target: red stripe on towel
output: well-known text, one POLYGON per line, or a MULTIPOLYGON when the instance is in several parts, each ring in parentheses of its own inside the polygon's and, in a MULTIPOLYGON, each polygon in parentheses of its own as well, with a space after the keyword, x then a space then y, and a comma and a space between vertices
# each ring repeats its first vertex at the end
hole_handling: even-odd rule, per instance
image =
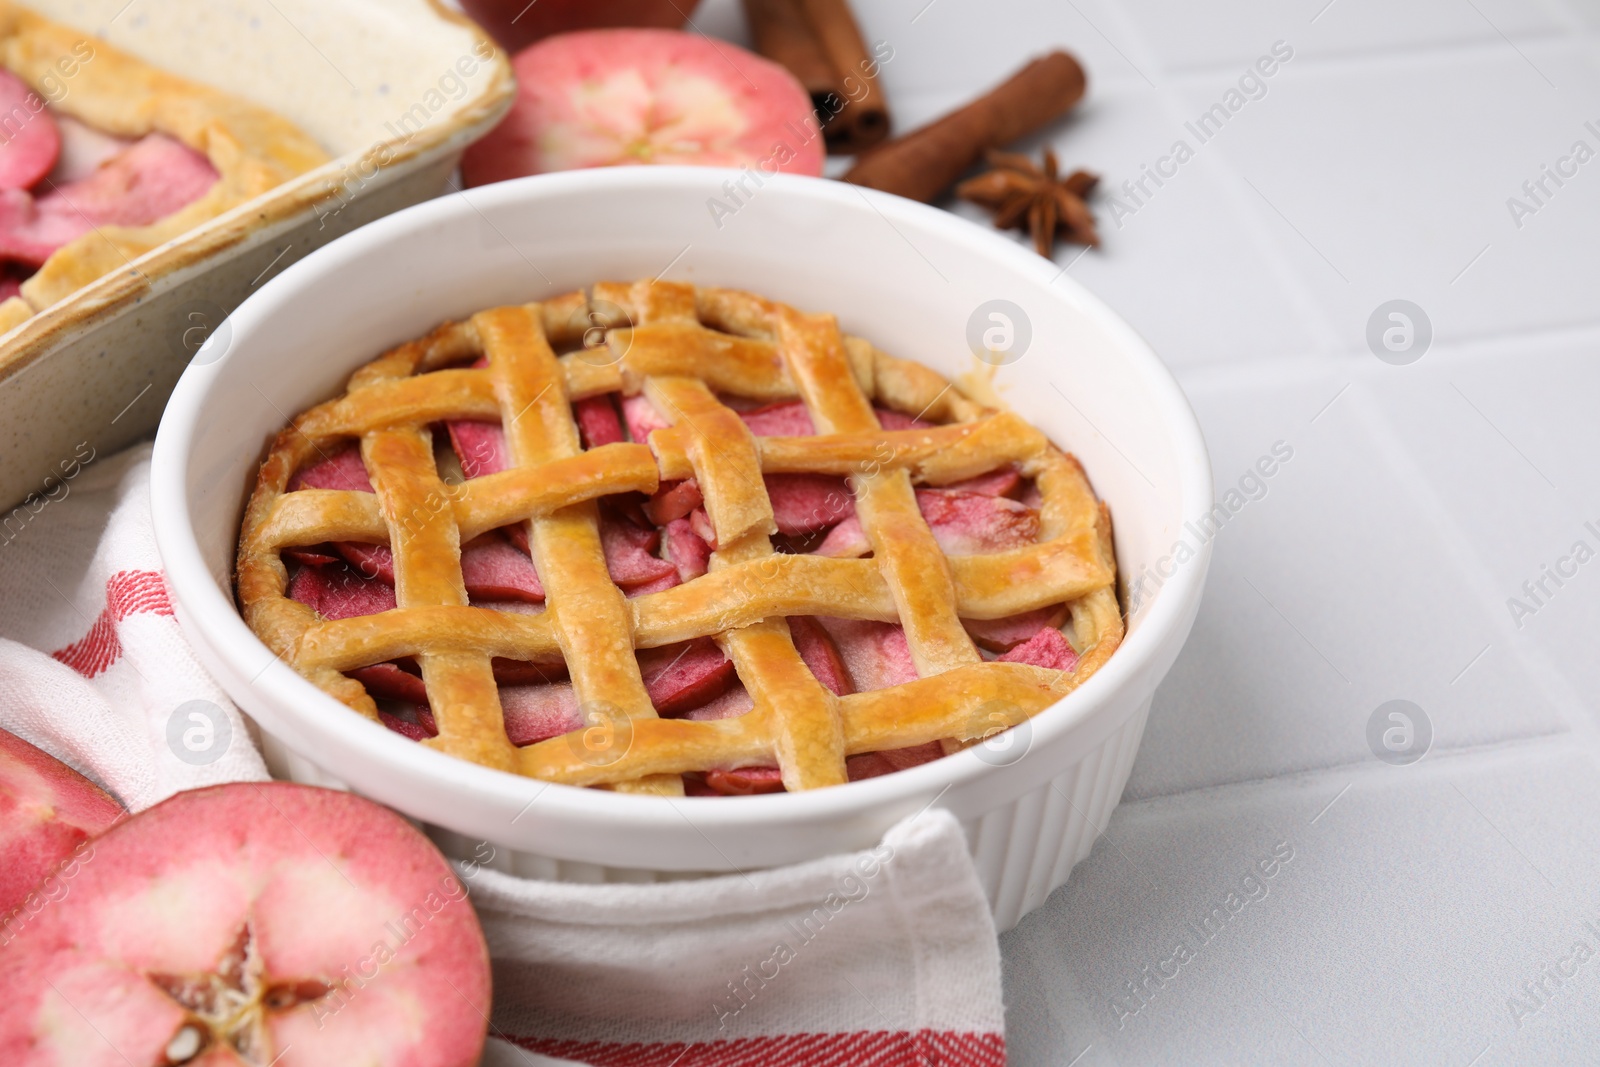
POLYGON ((121 657, 123 650, 116 632, 116 624, 133 614, 151 614, 171 616, 173 612, 161 572, 131 570, 114 573, 106 583, 106 606, 83 638, 51 654, 56 659, 87 677, 92 677, 106 670, 121 657))
POLYGON ((530 1051, 602 1067, 1003 1067, 1006 1061, 1004 1035, 996 1032, 962 1032, 923 1030, 915 1032, 885 1031, 775 1035, 697 1043, 619 1043, 549 1039, 499 1035, 530 1051))

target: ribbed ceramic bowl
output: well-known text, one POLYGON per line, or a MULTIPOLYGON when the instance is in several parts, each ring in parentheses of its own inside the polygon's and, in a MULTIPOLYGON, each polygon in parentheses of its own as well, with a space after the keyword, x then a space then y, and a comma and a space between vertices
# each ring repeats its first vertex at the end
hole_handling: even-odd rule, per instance
POLYGON ((545 175, 435 200, 381 219, 313 253, 261 288, 234 313, 228 350, 185 371, 160 424, 152 473, 156 533, 179 619, 205 664, 260 727, 270 762, 281 775, 356 789, 429 825, 447 850, 470 855, 482 841, 495 845, 495 864, 520 874, 576 880, 645 880, 777 865, 870 845, 897 820, 937 803, 961 818, 1002 930, 1039 904, 1087 854, 1125 784, 1155 688, 1179 652, 1197 611, 1209 558, 1205 545, 1179 565, 1172 556, 1186 519, 1209 510, 1212 486, 1203 439, 1181 389, 1143 341, 1116 316, 1046 261, 1007 238, 933 208, 822 179, 775 177, 734 201, 727 191, 732 171, 639 167, 545 175), (234 605, 231 574, 242 505, 266 443, 289 415, 336 394, 351 370, 394 344, 481 308, 549 296, 601 280, 657 276, 748 289, 805 309, 834 311, 845 329, 954 377, 974 369, 968 322, 991 300, 1015 304, 1014 357, 994 375, 999 396, 1079 457, 1112 512, 1130 619, 1125 644, 1085 685, 1027 723, 1004 753, 977 748, 893 775, 803 794, 676 800, 554 786, 486 769, 433 752, 348 711, 275 658, 244 624, 234 605), (1153 575, 1136 594, 1131 576, 1153 575))

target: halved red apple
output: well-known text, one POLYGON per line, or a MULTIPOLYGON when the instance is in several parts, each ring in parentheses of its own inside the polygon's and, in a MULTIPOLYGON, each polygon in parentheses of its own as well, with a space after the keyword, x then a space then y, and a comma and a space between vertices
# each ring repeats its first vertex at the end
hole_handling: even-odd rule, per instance
POLYGON ((541 40, 518 54, 513 61, 519 84, 516 102, 501 124, 466 151, 462 165, 465 184, 475 186, 538 173, 589 167, 656 163, 746 167, 759 172, 735 198, 729 209, 753 193, 762 173, 780 172, 821 175, 825 151, 809 95, 787 69, 735 45, 680 31, 660 29, 603 29, 561 34, 541 40))
POLYGON ((0 958, 0 1064, 88 1067, 170 1067, 177 1064, 306 1067, 356 1063, 387 1067, 470 1067, 481 1056, 491 997, 486 944, 465 890, 446 861, 422 835, 394 813, 350 794, 286 783, 237 783, 181 793, 124 821, 94 841, 92 857, 80 864, 67 894, 29 919, 0 958))
POLYGON ((92 782, 45 752, 10 733, 0 729, 0 858, 0 921, 22 907, 33 892, 90 838, 101 833, 126 814, 121 805, 92 782))
POLYGON ((462 9, 492 35, 505 51, 516 53, 533 41, 559 33, 602 27, 647 26, 679 29, 691 16, 699 0, 541 0, 537 4, 525 0, 461 0, 462 9))

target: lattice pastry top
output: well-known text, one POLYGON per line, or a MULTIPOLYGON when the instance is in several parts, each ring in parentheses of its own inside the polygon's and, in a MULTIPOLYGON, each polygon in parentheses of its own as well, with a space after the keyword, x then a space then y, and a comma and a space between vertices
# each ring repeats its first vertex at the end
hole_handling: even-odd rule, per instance
POLYGON ((983 407, 932 371, 841 334, 831 315, 807 314, 744 292, 644 281, 484 311, 391 351, 353 373, 345 395, 304 412, 274 440, 243 518, 236 585, 246 621, 274 652, 347 706, 439 750, 492 767, 563 783, 669 794, 813 789, 922 762, 1026 719, 1073 689, 1110 656, 1122 638, 1108 510, 1097 502, 1077 462, 1013 412, 983 407))

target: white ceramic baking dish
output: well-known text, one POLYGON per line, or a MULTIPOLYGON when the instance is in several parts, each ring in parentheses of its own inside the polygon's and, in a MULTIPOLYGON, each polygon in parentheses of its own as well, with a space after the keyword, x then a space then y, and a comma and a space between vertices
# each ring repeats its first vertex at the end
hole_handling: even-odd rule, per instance
POLYGON ((321 0, 26 0, 40 14, 99 38, 155 66, 248 98, 297 123, 334 157, 332 161, 185 234, 57 303, 0 337, 0 510, 33 493, 50 492, 63 462, 88 447, 103 456, 150 433, 198 338, 213 329, 257 285, 310 251, 365 222, 444 192, 463 149, 493 126, 508 106, 515 86, 504 54, 490 49, 476 26, 432 0, 334 4, 321 0))
POLYGON ((1182 391, 1132 329, 1048 262, 1003 236, 934 208, 822 179, 771 177, 730 217, 707 208, 736 174, 711 169, 638 167, 548 175, 476 189, 381 219, 307 257, 262 287, 233 315, 231 344, 219 360, 187 369, 160 425, 152 473, 156 534, 180 621, 203 661, 259 726, 272 767, 295 779, 352 787, 430 825, 447 851, 467 856, 489 841, 500 867, 527 875, 578 880, 639 880, 770 866, 868 845, 896 820, 937 803, 961 818, 1002 930, 1040 903, 1088 852, 1125 785, 1153 693, 1188 635, 1209 563, 1206 546, 1180 566, 1170 558, 1186 519, 1208 511, 1212 484, 1203 439, 1182 391), (433 752, 350 712, 273 657, 236 612, 230 580, 242 502, 267 442, 290 414, 338 393, 348 372, 389 346, 483 307, 552 295, 602 279, 664 275, 668 278, 751 289, 806 309, 831 309, 848 331, 956 377, 975 366, 966 338, 974 309, 998 297, 1021 307, 1031 326, 1031 346, 995 375, 1000 397, 1078 455, 1113 514, 1123 575, 1162 572, 1136 599, 1125 644, 1085 685, 1029 722, 1009 749, 975 749, 888 776, 803 794, 678 800, 569 788, 492 771, 433 752))

